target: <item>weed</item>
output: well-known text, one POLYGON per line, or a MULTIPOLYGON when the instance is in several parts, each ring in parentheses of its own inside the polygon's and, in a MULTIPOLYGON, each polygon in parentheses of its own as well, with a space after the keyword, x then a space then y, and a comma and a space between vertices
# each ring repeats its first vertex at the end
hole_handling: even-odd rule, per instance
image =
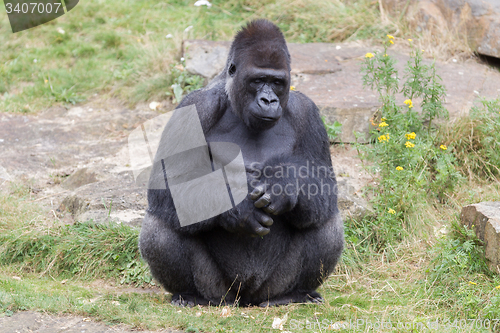
POLYGON ((182 57, 180 64, 176 65, 171 65, 171 81, 173 82, 170 87, 171 89, 166 92, 166 96, 173 96, 173 103, 178 103, 183 99, 184 94, 202 88, 204 84, 204 80, 202 77, 188 73, 185 69, 185 62, 182 57))
POLYGON ((472 108, 468 117, 464 117, 448 127, 442 134, 440 138, 444 143, 449 145, 453 144, 454 150, 454 155, 457 157, 458 165, 462 173, 467 176, 470 180, 480 180, 499 181, 500 173, 500 99, 490 100, 482 100, 480 105, 472 108))
POLYGON ((324 125, 326 129, 329 140, 331 142, 335 141, 340 135, 342 131, 342 125, 340 122, 336 121, 333 123, 328 123, 326 119, 323 115, 322 120, 324 125))
POLYGON ((356 238, 369 232, 367 238, 368 243, 373 243, 378 251, 387 245, 398 241, 417 230, 421 230, 422 226, 412 225, 412 215, 426 205, 429 196, 444 202, 446 197, 463 178, 455 168, 455 157, 446 146, 437 141, 437 129, 431 123, 436 117, 446 117, 447 113, 442 104, 445 93, 444 87, 436 73, 434 65, 428 66, 422 64, 422 52, 414 48, 406 68, 403 82, 400 89, 398 73, 394 66, 396 61, 387 53, 388 47, 393 44, 394 37, 388 35, 384 45, 384 52, 366 53, 362 68, 364 85, 378 92, 381 106, 375 119, 370 120, 376 129, 372 130, 372 146, 358 147, 363 152, 362 156, 373 162, 375 172, 379 174, 380 183, 371 190, 374 194, 372 202, 376 216, 368 216, 361 229, 355 226, 353 230, 347 231, 348 235, 356 238), (413 107, 419 98, 422 113, 417 113, 413 107), (396 101, 396 92, 403 92, 405 101, 396 101), (427 129, 423 124, 427 121, 427 129))

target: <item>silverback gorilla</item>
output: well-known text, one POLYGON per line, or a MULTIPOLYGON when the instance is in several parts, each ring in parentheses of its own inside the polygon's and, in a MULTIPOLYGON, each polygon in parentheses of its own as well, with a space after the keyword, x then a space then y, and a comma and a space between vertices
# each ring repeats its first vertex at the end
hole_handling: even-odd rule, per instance
POLYGON ((226 212, 194 224, 181 227, 170 189, 148 189, 148 209, 141 230, 139 245, 142 256, 147 261, 153 275, 165 289, 173 294, 172 304, 181 305, 234 303, 243 306, 257 305, 266 306, 287 304, 293 302, 323 302, 322 296, 316 290, 334 269, 343 249, 343 225, 338 211, 336 182, 332 167, 327 136, 316 105, 302 93, 290 90, 290 57, 284 37, 278 27, 266 20, 257 20, 250 23, 236 35, 230 49, 225 69, 203 89, 192 92, 183 99, 178 108, 195 104, 207 142, 230 142, 239 146, 243 156, 249 190, 244 200, 226 212))

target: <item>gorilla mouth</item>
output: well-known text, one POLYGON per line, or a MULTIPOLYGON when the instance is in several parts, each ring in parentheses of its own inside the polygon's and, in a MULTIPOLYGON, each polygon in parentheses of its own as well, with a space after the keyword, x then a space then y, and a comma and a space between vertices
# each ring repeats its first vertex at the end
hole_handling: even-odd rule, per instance
POLYGON ((280 119, 279 118, 278 116, 278 118, 274 117, 269 117, 253 115, 256 119, 266 122, 270 123, 275 122, 280 119))

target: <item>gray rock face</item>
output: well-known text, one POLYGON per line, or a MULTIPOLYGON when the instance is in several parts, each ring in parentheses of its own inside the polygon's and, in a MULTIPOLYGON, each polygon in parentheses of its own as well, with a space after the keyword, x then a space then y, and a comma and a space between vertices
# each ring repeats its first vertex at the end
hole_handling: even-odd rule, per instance
POLYGON ((210 79, 216 76, 225 65, 229 49, 228 42, 195 41, 195 43, 189 40, 183 42, 184 57, 186 60, 186 69, 191 73, 205 77, 210 79))
MULTIPOLYGON (((467 36, 468 43, 472 49, 483 55, 500 58, 500 1, 496 0, 414 0, 412 8, 408 11, 407 16, 413 23, 417 25, 417 30, 425 30, 446 29, 467 36)), ((397 2, 406 4, 406 0, 388 0, 385 2, 392 3, 397 2)))
MULTIPOLYGON (((371 90, 364 88, 362 84, 361 62, 366 52, 375 52, 377 48, 364 46, 355 43, 333 44, 318 43, 308 44, 295 44, 288 44, 292 62, 292 85, 312 99, 318 106, 322 115, 330 122, 339 121, 343 126, 339 141, 352 143, 356 141, 354 131, 361 133, 365 137, 359 142, 366 142, 370 128, 370 119, 380 105, 378 98, 371 90)), ((436 67, 448 92, 445 103, 452 119, 456 118, 467 113, 478 97, 495 98, 500 94, 500 73, 490 68, 471 61, 466 63, 437 63, 436 67)), ((213 42, 192 40, 184 44, 189 46, 188 50, 184 49, 184 56, 186 60, 186 68, 202 68, 211 73, 218 73, 224 68, 226 56, 230 46, 230 42, 213 42), (222 52, 224 46, 226 51, 222 52)), ((402 77, 404 67, 410 56, 390 49, 389 54, 397 59, 396 67, 402 77)), ((398 94, 398 103, 403 105, 404 97, 398 94)), ((430 64, 431 60, 426 60, 425 64, 430 64)), ((207 79, 213 77, 206 74, 207 79)))
POLYGON ((489 262, 491 271, 492 270, 500 273, 500 202, 481 202, 483 203, 474 204, 463 207, 461 214, 461 220, 463 224, 470 227, 474 226, 476 234, 485 244, 485 255, 489 262))

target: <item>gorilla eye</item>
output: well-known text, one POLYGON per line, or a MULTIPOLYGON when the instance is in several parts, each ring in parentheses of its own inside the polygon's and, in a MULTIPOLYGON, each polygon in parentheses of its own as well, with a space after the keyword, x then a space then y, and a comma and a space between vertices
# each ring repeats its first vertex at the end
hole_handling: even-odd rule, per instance
POLYGON ((260 79, 255 79, 254 78, 253 83, 258 84, 259 84, 263 81, 260 79))
POLYGON ((276 85, 283 85, 283 81, 281 80, 277 80, 273 83, 276 85))

